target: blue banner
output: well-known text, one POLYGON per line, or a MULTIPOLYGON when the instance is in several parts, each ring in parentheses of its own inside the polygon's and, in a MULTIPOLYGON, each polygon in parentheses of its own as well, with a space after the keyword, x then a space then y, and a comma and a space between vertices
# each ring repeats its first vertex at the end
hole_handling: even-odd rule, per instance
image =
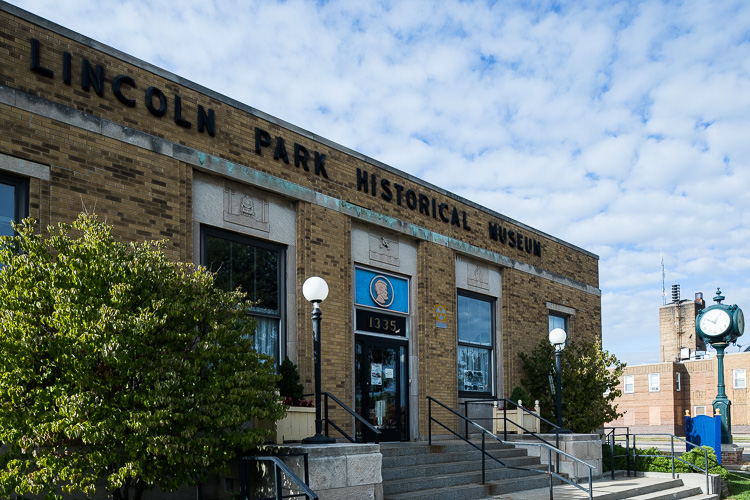
POLYGON ((685 416, 685 438, 688 442, 686 445, 686 451, 689 451, 696 446, 711 446, 715 451, 718 463, 721 464, 721 417, 719 414, 712 417, 705 415, 701 415, 695 417, 685 416))
POLYGON ((404 278, 360 268, 355 268, 355 303, 359 305, 408 314, 409 294, 409 281, 404 278))

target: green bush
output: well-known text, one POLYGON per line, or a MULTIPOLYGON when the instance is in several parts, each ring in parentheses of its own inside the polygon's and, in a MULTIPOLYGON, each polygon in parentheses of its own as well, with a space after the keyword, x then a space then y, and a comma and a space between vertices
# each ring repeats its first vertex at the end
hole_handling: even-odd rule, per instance
POLYGON ((520 399, 525 407, 533 407, 533 401, 531 401, 529 396, 523 388, 517 385, 513 390, 509 398, 513 403, 517 403, 520 399))
MULTIPOLYGON (((727 470, 723 466, 719 465, 715 452, 710 446, 692 448, 691 452, 683 453, 680 458, 691 464, 693 464, 701 468, 705 468, 705 457, 703 452, 703 448, 707 449, 708 466, 709 473, 714 474, 719 474, 723 479, 727 479, 727 470)), ((680 464, 685 468, 685 471, 695 471, 695 469, 684 464, 680 464)))
MULTIPOLYGON (((701 471, 687 464, 692 464, 701 469, 705 469, 705 459, 703 449, 707 450, 709 469, 709 473, 719 475, 725 480, 727 476, 727 471, 723 466, 719 465, 714 450, 710 447, 697 447, 688 452, 683 453, 675 458, 675 472, 682 473, 696 473, 701 471)), ((672 472, 672 461, 670 457, 662 453, 655 446, 647 449, 636 449, 637 458, 635 466, 637 471, 662 472, 672 472)), ((615 470, 623 470, 627 469, 626 448, 620 445, 615 445, 614 449, 615 459, 615 470)), ((611 452, 609 444, 602 444, 603 471, 610 471, 611 459, 611 452)), ((630 469, 634 469, 633 458, 633 450, 630 448, 630 469)))
POLYGON ((282 398, 295 402, 304 398, 304 388, 300 381, 300 377, 297 365, 288 358, 286 358, 281 364, 279 368, 279 374, 281 377, 277 382, 277 388, 282 398))

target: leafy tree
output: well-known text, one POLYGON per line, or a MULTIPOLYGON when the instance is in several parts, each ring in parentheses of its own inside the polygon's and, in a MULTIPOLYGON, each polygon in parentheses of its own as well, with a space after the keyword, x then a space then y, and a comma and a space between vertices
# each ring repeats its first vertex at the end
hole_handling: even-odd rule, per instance
MULTIPOLYGON (((621 390, 617 388, 625 365, 613 355, 601 349, 600 344, 583 341, 571 341, 563 351, 561 360, 562 396, 562 421, 564 427, 575 432, 588 433, 621 416, 613 402, 621 394, 621 390)), ((554 382, 555 357, 554 349, 545 337, 530 354, 519 353, 523 367, 523 384, 531 398, 540 400, 542 417, 556 423, 555 411, 556 400, 551 388, 550 376, 554 382)))
POLYGON ((250 428, 246 423, 254 418, 279 418, 285 410, 274 394, 275 380, 274 365, 253 349, 254 322, 247 314, 248 303, 240 292, 225 292, 214 288, 213 276, 203 268, 170 262, 163 254, 163 242, 121 244, 112 237, 111 228, 92 215, 82 215, 71 225, 50 226, 48 239, 36 234, 31 220, 16 226, 17 236, 0 238, 0 395, 0 439, 6 446, 0 462, 0 496, 31 494, 57 499, 61 492, 81 492, 91 496, 104 483, 114 499, 140 498, 143 492, 157 485, 166 491, 202 480, 208 472, 223 469, 229 459, 263 440, 265 431, 250 428))

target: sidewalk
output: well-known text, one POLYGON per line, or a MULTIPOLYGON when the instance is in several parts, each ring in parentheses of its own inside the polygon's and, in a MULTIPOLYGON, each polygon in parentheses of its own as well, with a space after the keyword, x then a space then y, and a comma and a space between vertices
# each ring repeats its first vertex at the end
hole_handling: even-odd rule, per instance
MULTIPOLYGON (((665 475, 658 477, 618 477, 615 481, 605 478, 593 482, 593 498, 607 497, 614 498, 624 498, 621 493, 630 491, 630 496, 637 494, 639 490, 643 491, 648 490, 651 486, 662 483, 672 477, 665 475)), ((531 490, 502 494, 485 498, 480 500, 546 500, 550 499, 549 488, 540 488, 531 490)), ((590 498, 587 493, 571 485, 566 484, 554 487, 554 500, 582 500, 590 498)), ((704 498, 719 498, 711 495, 704 498)))

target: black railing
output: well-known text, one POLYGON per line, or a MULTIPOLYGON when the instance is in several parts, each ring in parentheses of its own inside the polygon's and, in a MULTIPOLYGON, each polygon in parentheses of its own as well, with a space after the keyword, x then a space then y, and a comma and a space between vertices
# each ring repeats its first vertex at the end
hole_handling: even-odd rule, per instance
POLYGON ((623 457, 623 455, 614 455, 614 447, 616 439, 616 429, 626 429, 625 438, 625 442, 627 475, 630 476, 630 460, 632 456, 634 476, 637 470, 637 460, 639 457, 660 458, 665 458, 664 454, 655 455, 651 454, 639 453, 636 447, 636 440, 637 436, 666 437, 670 438, 670 454, 671 468, 672 478, 676 478, 675 467, 675 461, 681 462, 705 474, 706 486, 705 494, 711 494, 707 448, 691 442, 683 438, 671 434, 663 433, 630 433, 628 427, 606 427, 605 430, 612 429, 606 436, 609 440, 610 446, 612 476, 614 479, 614 459, 623 457), (704 459, 705 469, 684 460, 675 454, 675 439, 679 442, 684 443, 687 451, 688 446, 702 449, 704 453, 704 459), (632 449, 629 441, 632 436, 632 449))
POLYGON ((301 455, 304 459, 304 470, 305 480, 303 481, 278 457, 274 456, 250 456, 242 457, 240 465, 240 500, 250 500, 251 490, 251 486, 250 475, 248 469, 250 463, 269 462, 273 463, 274 497, 256 498, 252 500, 279 500, 290 498, 304 497, 310 500, 317 500, 318 496, 309 486, 309 478, 308 457, 306 453, 301 455), (284 495, 284 477, 288 482, 285 489, 291 490, 289 494, 284 495), (295 488, 301 490, 300 494, 291 492, 295 488))
MULTIPOLYGON (((335 429, 344 437, 353 443, 357 440, 346 432, 329 417, 329 400, 332 400, 353 417, 355 421, 360 423, 370 431, 374 437, 375 443, 379 443, 381 432, 354 411, 344 403, 332 394, 328 392, 322 392, 321 394, 324 398, 323 408, 324 410, 322 419, 325 424, 324 434, 329 437, 329 425, 335 429)), ((355 424, 353 428, 356 428, 356 422, 355 424)))
POLYGON ((509 466, 491 454, 486 449, 486 437, 504 444, 514 444, 511 442, 507 442, 475 422, 432 397, 428 396, 428 442, 432 446, 432 424, 436 424, 481 452, 482 460, 482 483, 486 483, 486 458, 491 459, 503 467, 511 469, 523 470, 547 474, 549 478, 549 489, 550 499, 553 500, 553 477, 558 479, 588 493, 589 499, 593 499, 593 471, 595 467, 562 451, 557 447, 553 446, 546 442, 532 443, 524 443, 524 445, 540 447, 540 458, 541 456, 541 448, 547 448, 547 470, 525 467, 509 466), (472 427, 481 433, 481 447, 468 439, 468 431, 465 438, 446 424, 433 417, 433 403, 458 418, 459 422, 472 427), (559 469, 559 456, 565 457, 588 468, 588 489, 560 474, 559 469), (558 464, 553 472, 552 468, 552 453, 555 453, 558 459, 556 463, 558 464))
MULTIPOLYGON (((508 399, 501 399, 470 400, 460 403, 464 405, 464 415, 469 419, 468 408, 469 404, 502 404, 503 415, 496 418, 494 416, 489 418, 493 423, 495 419, 503 421, 503 439, 507 441, 508 427, 508 423, 512 424, 515 428, 519 429, 525 434, 530 435, 537 439, 550 445, 553 445, 532 430, 527 429, 507 416, 507 410, 509 405, 521 410, 524 414, 536 419, 540 422, 539 428, 541 429, 541 422, 545 424, 552 430, 548 433, 553 433, 557 434, 557 430, 562 430, 555 424, 536 413, 508 399)), ((467 437, 468 435, 468 423, 465 422, 465 431, 467 437)), ((559 448, 559 438, 555 446, 559 448)), ((481 420, 481 418, 475 418, 472 420, 481 420)))
MULTIPOLYGON (((503 403, 503 416, 498 418, 503 421, 503 440, 508 441, 508 421, 526 434, 531 436, 537 440, 557 449, 560 449, 560 433, 569 433, 555 424, 545 419, 536 413, 527 409, 508 399, 501 399, 468 400, 463 402, 464 406, 464 416, 469 420, 469 404, 493 404, 493 415, 490 419, 494 426, 494 404, 503 403), (549 433, 555 433, 555 443, 554 445, 538 434, 526 428, 507 417, 507 412, 508 404, 520 409, 525 413, 540 421, 539 429, 544 422, 551 429, 549 433)), ((465 435, 468 439, 468 423, 465 419, 465 435)), ((556 470, 559 470, 559 454, 556 457, 556 470)), ((481 420, 476 418, 473 420, 481 420)))
POLYGON ((626 460, 626 471, 628 478, 630 475, 630 455, 628 446, 629 440, 629 427, 604 427, 605 432, 604 436, 607 443, 609 443, 610 449, 610 463, 611 479, 615 480, 615 459, 624 457, 621 455, 615 455, 614 450, 617 429, 625 429, 625 434, 626 452, 624 456, 626 460), (609 428, 609 432, 606 432, 609 428))

